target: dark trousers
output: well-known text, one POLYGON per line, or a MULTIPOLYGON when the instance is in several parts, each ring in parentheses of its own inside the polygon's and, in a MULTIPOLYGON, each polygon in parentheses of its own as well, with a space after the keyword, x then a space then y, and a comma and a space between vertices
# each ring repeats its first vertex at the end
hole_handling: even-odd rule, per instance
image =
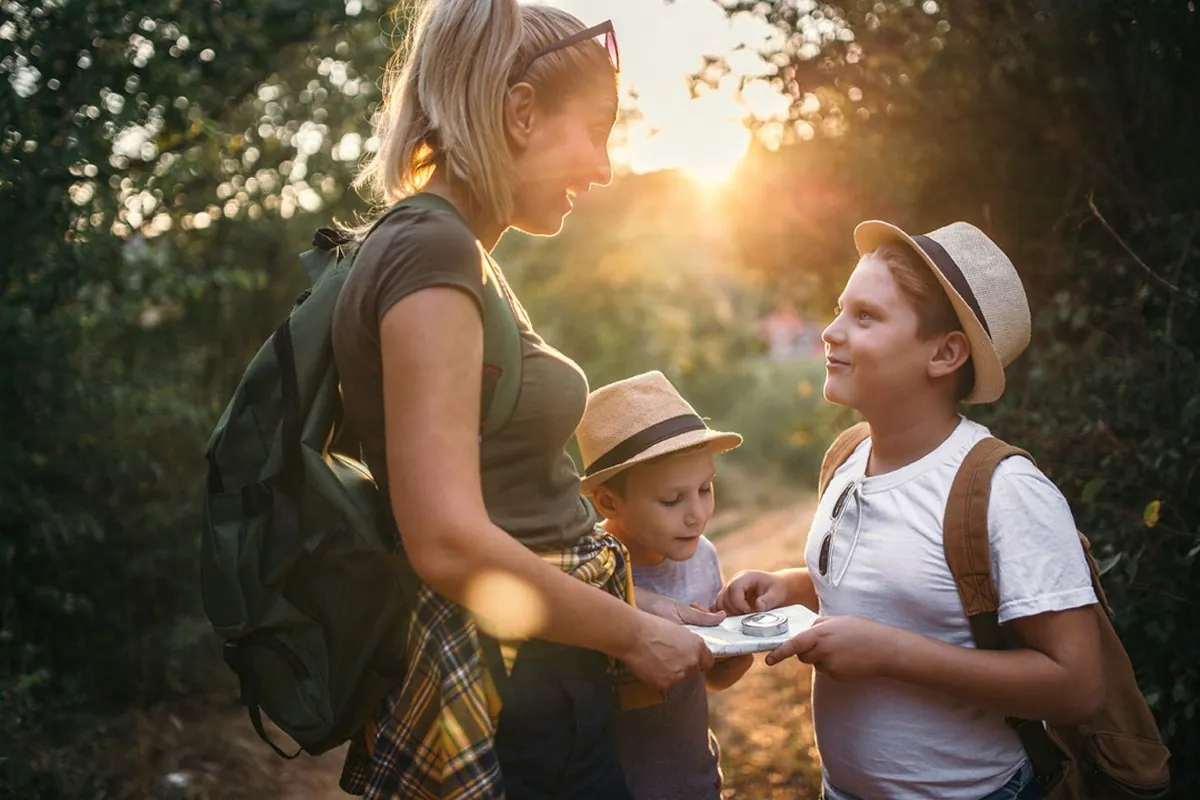
POLYGON ((507 685, 501 687, 503 706, 497 727, 495 742, 507 797, 511 800, 632 800, 612 742, 611 721, 614 711, 613 687, 606 656, 598 652, 535 640, 523 643, 507 685))

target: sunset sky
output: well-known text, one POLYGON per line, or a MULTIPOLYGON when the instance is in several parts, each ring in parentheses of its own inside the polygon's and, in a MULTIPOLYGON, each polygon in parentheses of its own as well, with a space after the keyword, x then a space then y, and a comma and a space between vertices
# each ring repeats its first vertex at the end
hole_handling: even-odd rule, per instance
POLYGON ((657 0, 545 0, 580 17, 588 25, 612 18, 621 52, 621 86, 627 105, 636 94, 638 117, 631 120, 625 133, 614 137, 613 161, 639 173, 677 166, 705 182, 718 182, 727 176, 750 146, 751 134, 743 122, 752 115, 762 120, 786 118, 788 100, 756 76, 769 75, 772 69, 755 53, 776 31, 766 23, 744 14, 731 20, 715 0, 675 0, 670 4, 657 0), (726 56, 735 74, 751 79, 739 98, 736 88, 737 76, 726 76, 717 88, 692 98, 688 77, 702 69, 705 55, 726 56))

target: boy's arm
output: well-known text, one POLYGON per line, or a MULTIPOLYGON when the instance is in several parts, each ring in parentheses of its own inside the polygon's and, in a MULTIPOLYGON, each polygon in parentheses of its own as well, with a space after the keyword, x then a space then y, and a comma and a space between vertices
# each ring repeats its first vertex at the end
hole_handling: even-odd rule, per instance
POLYGON ((1103 698, 1103 676, 1099 632, 1095 609, 1091 606, 1019 619, 1012 623, 1026 648, 1006 651, 985 651, 955 646, 914 632, 855 617, 826 617, 767 656, 767 664, 774 664, 793 654, 836 679, 849 681, 885 677, 940 692, 1008 716, 1066 724, 1077 723, 1093 716, 1103 698))
MULTIPOLYGON (((790 651, 832 674, 885 676, 949 694, 976 705, 1012 716, 1064 723, 1090 718, 1103 698, 1104 681, 1099 628, 1090 573, 1067 502, 1058 489, 1027 460, 1015 457, 1000 464, 993 478, 988 514, 994 580, 999 598, 999 621, 1012 626, 1024 648, 1000 652, 958 647, 908 631, 849 617, 828 619, 793 638, 801 640, 790 651)), ((771 653, 768 664, 780 660, 771 653)))
POLYGON ((705 676, 706 687, 708 691, 720 691, 731 686, 741 679, 753 664, 754 657, 751 653, 727 658, 717 659, 705 676))
POLYGON ((1093 717, 1104 698, 1104 680, 1099 628, 1093 606, 1020 618, 1011 623, 1025 648, 1008 651, 983 651, 957 647, 913 634, 921 643, 899 649, 892 671, 897 679, 930 689, 941 690, 983 708, 990 708, 1011 717, 1045 720, 1057 724, 1075 724, 1093 717))
POLYGON ((740 572, 720 591, 715 607, 731 614, 744 614, 771 609, 787 605, 801 604, 819 613, 819 600, 808 568, 800 567, 771 572, 752 570, 740 572))

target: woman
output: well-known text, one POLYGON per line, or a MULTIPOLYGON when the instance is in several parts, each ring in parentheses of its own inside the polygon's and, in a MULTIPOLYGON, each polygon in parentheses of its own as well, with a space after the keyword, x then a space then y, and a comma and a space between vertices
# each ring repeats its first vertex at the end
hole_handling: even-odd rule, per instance
POLYGON ((578 367, 539 338, 510 292, 521 335, 522 388, 511 421, 497 436, 480 439, 483 275, 504 279, 487 254, 508 226, 544 236, 558 232, 574 196, 611 180, 606 144, 616 113, 616 48, 610 23, 590 30, 564 11, 505 0, 438 0, 426 5, 391 76, 375 123, 379 148, 358 179, 386 205, 416 193, 443 198, 454 210, 407 207, 389 214, 362 243, 334 318, 334 345, 348 421, 363 446, 364 458, 386 492, 405 553, 425 584, 408 644, 410 671, 355 751, 342 782, 346 790, 376 796, 399 796, 628 797, 607 731, 613 706, 609 659, 619 660, 650 686, 663 689, 708 668, 712 658, 700 639, 671 622, 636 610, 626 602, 624 550, 598 528, 594 510, 580 498, 579 475, 564 448, 583 413, 588 383, 578 367), (522 644, 509 677, 493 674, 503 704, 493 731, 477 680, 482 639, 460 607, 486 617, 478 580, 498 573, 529 595, 538 613, 531 640, 522 644))

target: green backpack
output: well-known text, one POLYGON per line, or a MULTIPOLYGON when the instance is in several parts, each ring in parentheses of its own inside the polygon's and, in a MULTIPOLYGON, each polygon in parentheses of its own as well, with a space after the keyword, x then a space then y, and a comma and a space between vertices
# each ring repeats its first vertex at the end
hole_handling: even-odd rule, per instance
MULTIPOLYGON (((352 266, 355 244, 349 237, 324 228, 316 233, 313 248, 300 256, 312 284, 251 361, 211 437, 206 452, 208 466, 201 533, 202 595, 207 617, 223 641, 223 657, 236 674, 254 730, 280 755, 292 759, 302 751, 316 755, 338 746, 359 731, 404 673, 404 642, 419 580, 403 553, 379 488, 353 448, 342 441, 339 381, 333 357, 331 327, 338 296, 352 266), (265 734, 261 717, 263 712, 300 746, 296 753, 288 755, 265 734)), ((521 377, 521 344, 516 319, 501 280, 487 266, 485 276, 483 385, 481 436, 492 436, 505 426, 515 408, 521 377)), ((423 193, 403 200, 381 218, 406 205, 458 213, 443 199, 423 193)))

